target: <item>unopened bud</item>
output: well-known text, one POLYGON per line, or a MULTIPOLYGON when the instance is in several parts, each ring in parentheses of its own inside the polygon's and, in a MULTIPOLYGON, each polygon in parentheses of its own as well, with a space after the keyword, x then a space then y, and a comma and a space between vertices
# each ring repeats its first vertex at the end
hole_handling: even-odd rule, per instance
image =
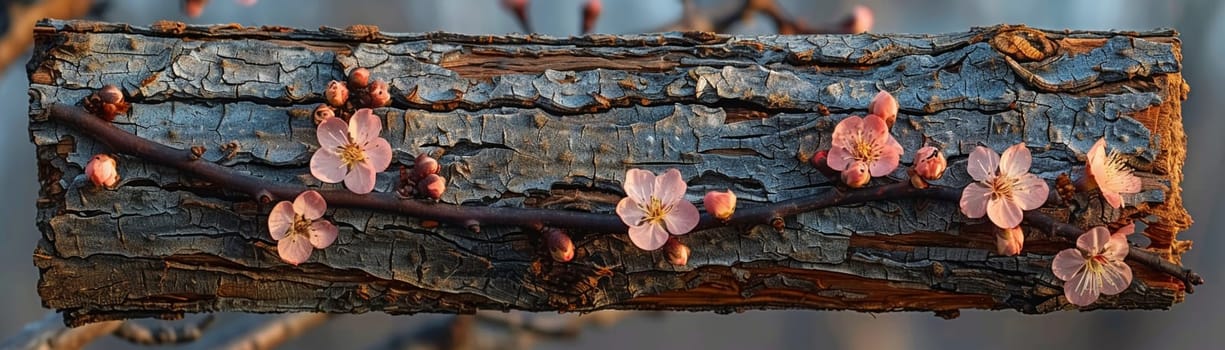
POLYGON ((687 261, 690 254, 690 249, 674 237, 670 237, 664 246, 666 255, 670 263, 674 265, 681 266, 687 265, 687 261))
POLYGON ((352 89, 359 89, 366 88, 369 84, 370 73, 368 69, 364 68, 357 68, 350 72, 348 79, 348 87, 352 89))
POLYGON ((106 188, 113 188, 119 180, 119 176, 117 170, 117 161, 112 157, 105 154, 97 154, 86 164, 85 173, 88 179, 96 186, 106 188))
POLYGON ((391 97, 389 91, 389 87, 388 83, 379 79, 377 79, 370 84, 369 96, 370 98, 371 108, 383 107, 389 105, 391 101, 391 97))
POLYGON ((562 229, 550 228, 544 231, 545 238, 551 257, 558 262, 570 262, 573 258, 576 251, 571 238, 562 229))
POLYGON ((838 175, 839 172, 829 167, 827 162, 829 150, 819 150, 809 159, 809 163, 825 176, 830 179, 835 179, 838 175))
POLYGON ((997 253, 1006 256, 1012 256, 1019 255, 1022 250, 1024 242, 1024 234, 1022 229, 1018 226, 1012 228, 996 230, 996 237, 997 253))
POLYGON ((600 0, 588 0, 584 6, 582 14, 582 33, 586 34, 591 32, 594 26, 597 21, 602 9, 602 5, 600 0))
POLYGON ((858 34, 865 33, 871 30, 874 24, 874 15, 870 8, 860 5, 855 7, 852 11, 842 22, 842 30, 848 34, 858 34))
POLYGON ((843 183, 852 188, 860 188, 867 184, 871 178, 867 162, 857 161, 848 166, 847 168, 841 172, 841 179, 843 183))
POLYGON ((437 174, 440 170, 440 166, 437 160, 421 152, 414 161, 412 178, 417 179, 421 179, 432 174, 437 174))
POLYGON ((418 188, 418 192, 429 198, 437 200, 440 199, 444 192, 446 187, 446 179, 438 174, 429 174, 423 178, 420 182, 417 183, 418 188))
POLYGON ((720 221, 726 221, 731 217, 735 210, 737 197, 732 191, 728 190, 724 192, 710 191, 705 194, 703 202, 705 208, 707 212, 720 221))
POLYGON ((321 104, 316 107, 313 113, 313 120, 316 125, 320 124, 327 119, 335 117, 335 110, 331 107, 326 104, 321 104))
POLYGON ((892 128, 896 121, 899 108, 897 100, 889 93, 885 91, 881 91, 872 100, 868 108, 869 113, 881 117, 886 123, 887 127, 892 128))
POLYGON ((329 82, 328 86, 325 92, 326 101, 330 105, 336 107, 342 107, 347 101, 349 97, 349 91, 345 84, 334 80, 329 82))
POLYGON ((943 153, 934 147, 930 146, 926 146, 919 149, 916 154, 914 168, 915 174, 925 180, 936 180, 941 178, 947 167, 947 161, 943 153))
POLYGON ((85 109, 91 113, 108 121, 113 121, 117 115, 127 113, 130 106, 124 99, 122 90, 113 85, 106 85, 86 98, 84 102, 85 109))

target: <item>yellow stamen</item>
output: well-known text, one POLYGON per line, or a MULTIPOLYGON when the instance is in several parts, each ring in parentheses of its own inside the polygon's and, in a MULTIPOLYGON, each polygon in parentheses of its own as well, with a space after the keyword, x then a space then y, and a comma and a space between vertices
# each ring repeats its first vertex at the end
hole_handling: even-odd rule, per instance
POLYGON ((339 147, 339 152, 342 163, 350 169, 356 165, 366 160, 366 155, 363 149, 358 145, 353 143, 349 143, 339 147))
POLYGON ((868 163, 872 163, 879 159, 881 155, 881 150, 873 146, 873 140, 861 131, 857 131, 850 139, 848 143, 852 146, 848 150, 854 159, 868 163))
POLYGON ((290 231, 288 234, 289 236, 296 235, 301 234, 299 235, 309 236, 311 221, 306 219, 304 215, 296 215, 290 231))
POLYGON ((662 204, 661 200, 655 196, 651 196, 649 202, 644 206, 640 203, 638 203, 638 207, 647 214, 638 224, 639 225, 646 223, 662 223, 664 217, 673 210, 671 205, 666 206, 662 204))

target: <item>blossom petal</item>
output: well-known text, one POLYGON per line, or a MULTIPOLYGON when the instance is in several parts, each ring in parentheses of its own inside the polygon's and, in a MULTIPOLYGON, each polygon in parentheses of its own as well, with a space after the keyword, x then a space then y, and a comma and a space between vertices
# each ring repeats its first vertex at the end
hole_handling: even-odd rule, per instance
POLYGON ((348 171, 348 167, 344 165, 340 158, 340 155, 332 149, 326 148, 321 148, 315 152, 310 161, 311 174, 317 179, 326 183, 337 183, 343 181, 348 171))
POLYGON ((649 251, 658 249, 665 244, 669 236, 663 227, 657 223, 649 223, 644 225, 634 226, 630 226, 629 231, 629 235, 633 243, 641 249, 649 251))
POLYGON ((1052 271, 1057 278, 1064 281, 1068 281, 1078 272, 1083 269, 1086 262, 1083 253, 1078 250, 1073 248, 1061 250, 1054 258, 1051 265, 1052 271))
POLYGON ((1014 201, 1003 198, 989 199, 987 205, 987 214, 991 221, 1001 228, 1010 227, 1015 227, 1021 223, 1023 216, 1023 212, 1014 201))
POLYGON ((1104 138, 1100 138, 1089 150, 1086 155, 1087 159, 1086 165, 1088 169, 1088 173, 1096 179, 1101 179, 1105 177, 1105 170, 1107 157, 1105 149, 1106 143, 1104 138))
POLYGON ((664 206, 683 201, 687 186, 678 169, 670 168, 663 174, 655 178, 653 196, 659 199, 664 206))
POLYGON ((1109 239, 1105 244, 1103 254, 1109 261, 1121 261, 1125 259, 1129 251, 1130 247, 1129 243, 1125 235, 1115 233, 1111 235, 1109 239))
POLYGON ((628 169, 626 175, 626 179, 623 186, 627 196, 636 202, 644 205, 648 203, 654 191, 655 175, 651 171, 640 169, 628 169))
POLYGON ((337 227, 327 220, 317 220, 312 223, 310 227, 310 232, 309 243, 315 248, 322 249, 331 245, 336 239, 338 235, 338 231, 337 227))
POLYGON ((842 147, 834 146, 830 150, 826 159, 827 166, 836 171, 844 171, 854 160, 854 158, 849 151, 842 147))
POLYGON ((983 182, 993 177, 998 167, 1000 159, 998 155, 991 149, 983 146, 978 146, 970 153, 967 165, 967 171, 972 178, 977 181, 983 182))
POLYGON ((349 138, 347 132, 349 125, 343 120, 339 118, 328 118, 319 124, 316 131, 317 141, 319 142, 321 149, 326 149, 335 150, 349 144, 349 138))
POLYGON ((887 141, 882 147, 880 158, 871 164, 870 173, 872 177, 878 177, 885 176, 893 172, 898 166, 901 155, 903 151, 902 147, 898 141, 890 135, 886 134, 887 141))
POLYGON ((1098 185, 1113 192, 1122 193, 1138 193, 1141 189, 1142 181, 1128 170, 1123 170, 1106 179, 1105 184, 1100 184, 1098 185))
POLYGON ((281 240, 285 238, 286 234, 292 226, 295 216, 293 205, 288 201, 282 201, 274 206, 269 216, 268 223, 269 232, 274 240, 281 240))
POLYGON ((1013 177, 1018 177, 1028 173, 1032 163, 1032 157, 1030 152, 1023 141, 1006 149, 1001 156, 999 165, 1001 175, 1013 177))
POLYGON ((1024 174, 1018 180, 1012 192, 1012 199, 1018 207, 1023 210, 1032 210, 1041 207, 1047 200, 1049 193, 1049 188, 1045 181, 1033 174, 1024 174))
POLYGON ((631 227, 638 225, 646 217, 647 213, 641 209, 635 201, 629 197, 620 199, 616 208, 616 212, 622 221, 622 222, 631 227))
POLYGON ((864 119, 856 116, 850 116, 840 121, 836 126, 833 133, 831 142, 832 148, 848 148, 853 146, 849 141, 857 134, 863 131, 864 124, 864 119))
POLYGON ((669 233, 673 235, 683 235, 693 230, 697 225, 700 219, 700 215, 696 207, 692 203, 683 200, 675 203, 674 207, 662 218, 669 233))
POLYGON ((312 251, 312 247, 306 236, 295 234, 287 237, 279 241, 277 246, 278 254, 283 261, 295 265, 305 262, 310 256, 312 251))
POLYGON ((1133 278, 1132 271, 1127 264, 1120 260, 1116 260, 1105 264, 1101 274, 1102 286, 1100 292, 1101 294, 1110 295, 1118 294, 1128 288, 1133 278))
POLYGON ((1110 239, 1110 233, 1105 227, 1099 226, 1095 226, 1078 237, 1076 245, 1078 249, 1087 254, 1092 255, 1100 254, 1105 248, 1110 239))
POLYGON ((371 168, 378 172, 386 170, 390 164, 392 159, 392 152, 391 147, 388 141, 380 137, 376 137, 362 146, 366 156, 365 162, 371 165, 371 168))
POLYGON ((889 136, 889 131, 888 126, 885 121, 881 116, 871 114, 864 117, 863 118, 862 126, 864 135, 866 135, 878 146, 885 144, 885 136, 889 136))
POLYGON ((990 188, 976 182, 967 185, 963 192, 960 202, 961 212, 969 218, 981 218, 987 213, 987 203, 990 198, 990 188))
POLYGON ((327 206, 326 202, 322 196, 317 191, 309 190, 298 195, 293 203, 293 211, 299 215, 303 215, 308 220, 315 220, 320 218, 326 210, 327 206))
POLYGON ((1124 204, 1123 198, 1119 193, 1111 191, 1107 191, 1104 187, 1100 187, 1102 196, 1112 208, 1121 208, 1124 204))
POLYGON ((363 162, 355 165, 344 179, 345 186, 351 191, 357 194, 366 194, 371 192, 375 186, 377 173, 370 164, 363 162))
POLYGON ((1099 298, 1101 282, 1100 280, 1101 276, 1089 273, 1087 269, 1083 269, 1075 274, 1064 283, 1064 294, 1070 303, 1080 306, 1086 306, 1092 304, 1099 298))
POLYGON ((373 113, 371 109, 364 108, 355 112, 350 119, 350 123, 348 130, 352 142, 356 144, 365 144, 376 138, 379 138, 382 128, 382 123, 379 117, 373 113))

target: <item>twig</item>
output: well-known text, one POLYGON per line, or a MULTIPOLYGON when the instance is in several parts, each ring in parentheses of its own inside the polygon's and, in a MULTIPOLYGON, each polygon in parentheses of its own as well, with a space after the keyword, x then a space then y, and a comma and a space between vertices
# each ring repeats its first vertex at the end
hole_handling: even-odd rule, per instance
POLYGON ((41 320, 25 326, 22 332, 0 343, 0 350, 64 350, 81 349, 98 338, 113 333, 124 321, 107 321, 89 324, 74 328, 65 328, 61 313, 52 312, 41 320))
POLYGON ((742 4, 733 11, 720 13, 707 12, 698 9, 692 0, 682 0, 682 17, 674 23, 654 31, 707 31, 721 33, 725 33, 738 23, 751 21, 754 15, 761 13, 770 18, 779 34, 855 34, 853 29, 865 27, 860 21, 865 21, 861 16, 866 9, 858 9, 839 20, 821 25, 811 26, 798 19, 789 17, 776 0, 744 0, 742 4))
MULTIPOLYGON (((613 233, 627 232, 628 228, 617 215, 546 209, 461 206, 400 198, 390 193, 373 193, 360 195, 341 190, 320 190, 329 205, 391 212, 473 228, 482 225, 502 225, 535 228, 548 226, 583 231, 613 233)), ((183 172, 193 174, 218 186, 244 192, 265 203, 293 198, 310 188, 306 186, 279 184, 242 174, 220 165, 193 157, 190 151, 172 148, 126 132, 78 107, 52 103, 48 108, 50 117, 89 135, 110 146, 114 151, 131 155, 144 160, 173 167, 183 172)), ((782 218, 825 208, 876 201, 923 197, 956 202, 960 197, 960 189, 932 186, 925 189, 915 188, 906 181, 881 186, 845 191, 836 189, 819 194, 758 206, 738 209, 726 223, 720 222, 707 213, 703 213, 695 231, 720 226, 770 223, 781 229, 782 218)), ((1188 292, 1193 292, 1193 285, 1202 284, 1203 278, 1148 251, 1133 248, 1128 258, 1183 280, 1188 292)), ((1046 225, 1047 230, 1073 239, 1084 231, 1072 225, 1058 223, 1048 216, 1032 211, 1025 215, 1031 224, 1046 225)))
POLYGON ((310 329, 321 325, 330 318, 330 314, 314 313, 297 313, 281 316, 226 345, 221 347, 222 349, 239 350, 257 350, 272 349, 297 336, 310 329))
POLYGON ((210 314, 195 322, 177 327, 169 326, 164 326, 154 329, 131 320, 126 321, 114 331, 113 336, 135 344, 146 345, 165 345, 189 343, 199 339, 212 324, 215 318, 210 314))

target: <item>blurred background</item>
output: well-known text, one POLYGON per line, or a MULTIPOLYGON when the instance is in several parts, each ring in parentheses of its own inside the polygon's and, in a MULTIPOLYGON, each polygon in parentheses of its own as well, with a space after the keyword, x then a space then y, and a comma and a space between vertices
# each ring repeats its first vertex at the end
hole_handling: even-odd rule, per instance
MULTIPOLYGON (((622 349, 626 348, 775 349, 837 348, 854 349, 984 349, 1105 348, 1113 349, 1218 348, 1225 342, 1225 302, 1219 285, 1225 285, 1225 260, 1212 253, 1225 250, 1225 241, 1214 234, 1225 222, 1220 199, 1225 192, 1217 182, 1225 168, 1225 119, 1218 114, 1225 102, 1219 95, 1225 87, 1225 65, 1215 63, 1225 56, 1225 7, 1216 1, 1077 0, 993 1, 949 0, 908 1, 894 0, 820 1, 778 0, 788 15, 812 24, 831 23, 851 12, 855 5, 867 5, 876 16, 871 32, 940 33, 1002 23, 1024 24, 1047 29, 1112 29, 1143 30, 1169 26, 1182 32, 1184 60, 1183 73, 1193 90, 1182 109, 1189 142, 1183 196, 1196 224, 1179 238, 1196 242, 1182 261, 1202 274, 1209 283, 1169 311, 1129 311, 1066 312, 1035 317, 1010 311, 963 311, 958 319, 944 320, 927 313, 862 314, 850 312, 758 311, 739 314, 679 313, 627 318, 605 328, 590 329, 575 339, 541 343, 540 348, 622 349)), ((245 25, 280 25, 312 29, 324 25, 342 27, 352 24, 372 24, 393 32, 453 31, 467 33, 505 33, 521 31, 513 16, 495 0, 364 0, 330 1, 260 0, 249 8, 234 0, 212 0, 198 17, 188 18, 178 0, 109 0, 94 19, 143 25, 162 19, 199 23, 239 23, 245 25)), ((37 190, 34 150, 26 130, 27 106, 25 62, 29 53, 6 52, 21 56, 0 73, 0 233, 0 341, 20 331, 25 324, 42 319, 47 314, 36 292, 38 275, 30 257, 39 236, 34 224, 34 206, 37 190)), ((363 348, 386 341, 389 335, 416 331, 447 316, 435 315, 394 317, 378 314, 339 316, 284 345, 293 349, 363 348)), ((682 14, 680 0, 605 0, 595 33, 627 33, 651 30, 673 24, 682 14)), ((583 0, 532 0, 528 11, 534 31, 552 35, 578 34, 583 0)), ((238 331, 263 316, 221 315, 211 331, 238 331)), ((734 27, 732 33, 773 34, 778 30, 764 17, 734 27)), ((738 5, 742 0, 696 1, 703 10, 738 5)), ((106 339, 90 346, 95 349, 136 347, 122 341, 106 339)), ((29 35, 28 28, 1 30, 10 24, 0 22, 0 35, 29 35)), ((39 3, 33 0, 0 0, 5 10, 11 2, 39 3)))

